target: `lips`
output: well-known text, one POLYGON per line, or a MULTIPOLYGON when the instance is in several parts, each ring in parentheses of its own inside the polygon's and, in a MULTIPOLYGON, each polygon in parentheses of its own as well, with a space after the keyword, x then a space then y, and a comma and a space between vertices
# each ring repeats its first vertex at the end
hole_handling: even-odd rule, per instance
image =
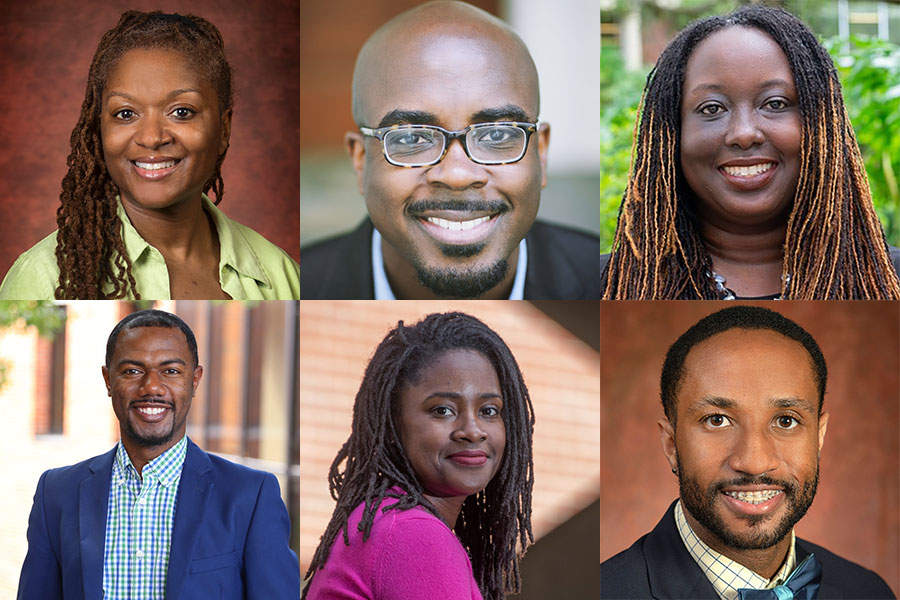
POLYGON ((459 211, 443 211, 439 213, 433 213, 417 216, 417 220, 426 234, 441 244, 448 245, 458 245, 477 244, 483 242, 491 233, 499 220, 500 214, 482 214, 459 211))
POLYGON ((158 402, 139 402, 131 405, 130 408, 139 420, 149 423, 155 423, 164 419, 173 407, 167 404, 163 404, 158 402))
POLYGON ((483 451, 461 451, 448 456, 449 459, 462 466, 469 467, 477 467, 482 466, 488 462, 487 454, 483 451))
POLYGON ((764 515, 770 513, 785 500, 785 489, 769 485, 752 485, 729 488, 721 491, 727 507, 739 515, 764 515))
POLYGON ((777 173, 780 166, 778 162, 763 158, 743 159, 729 161, 719 166, 718 171, 730 185, 740 191, 754 191, 767 185, 777 173))
POLYGON ((139 157, 130 161, 135 172, 139 176, 144 179, 155 181, 167 176, 176 170, 181 160, 173 157, 139 157))

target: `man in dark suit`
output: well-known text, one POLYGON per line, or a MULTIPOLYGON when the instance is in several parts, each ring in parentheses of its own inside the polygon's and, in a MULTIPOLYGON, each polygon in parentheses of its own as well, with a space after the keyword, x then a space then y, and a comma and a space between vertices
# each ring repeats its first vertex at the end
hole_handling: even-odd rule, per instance
POLYGON ((790 598, 894 598, 883 578, 814 544, 795 537, 793 529, 812 503, 818 482, 818 460, 830 416, 822 410, 827 377, 826 361, 813 337, 794 322, 763 307, 737 306, 708 315, 683 334, 668 350, 661 377, 661 395, 666 417, 658 421, 664 453, 679 481, 680 499, 672 504, 655 529, 622 552, 601 564, 601 598, 720 598, 728 600, 786 600, 790 598))
POLYGON ((406 11, 379 29, 364 45, 358 57, 353 79, 353 114, 360 131, 347 133, 345 140, 370 217, 356 231, 301 250, 301 296, 305 299, 396 299, 465 298, 502 299, 599 299, 599 241, 595 236, 535 221, 546 173, 550 126, 537 120, 540 106, 537 71, 525 44, 506 24, 481 10, 460 2, 434 2, 406 11))
POLYGON ((203 370, 199 365, 194 334, 178 316, 150 309, 126 316, 109 336, 103 376, 120 426, 121 442, 109 452, 74 465, 44 472, 38 484, 28 528, 28 548, 19 583, 19 600, 79 600, 127 598, 185 600, 205 598, 297 600, 301 591, 297 557, 288 546, 290 525, 275 476, 238 465, 202 451, 185 436, 187 414, 203 370))

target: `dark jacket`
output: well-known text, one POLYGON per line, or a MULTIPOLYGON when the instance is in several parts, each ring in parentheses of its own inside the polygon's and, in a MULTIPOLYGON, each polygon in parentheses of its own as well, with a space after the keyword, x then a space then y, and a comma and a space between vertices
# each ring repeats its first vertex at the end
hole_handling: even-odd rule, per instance
MULTIPOLYGON (((559 226, 536 222, 526 237, 528 248, 528 263, 523 297, 528 300, 558 300, 600 299, 600 254, 599 239, 592 235, 559 226)), ((374 287, 371 263, 371 244, 373 224, 367 217, 364 222, 353 232, 323 241, 301 249, 301 299, 374 299, 374 287)))
MULTIPOLYGON (((673 502, 653 531, 642 537, 629 548, 602 563, 600 574, 600 598, 605 599, 700 599, 719 600, 714 588, 685 547, 676 528, 673 502)), ((819 600, 836 599, 879 599, 896 598, 885 581, 875 573, 836 555, 815 544, 796 538, 796 559, 798 564, 812 552, 823 567, 822 579, 818 596, 819 600)))

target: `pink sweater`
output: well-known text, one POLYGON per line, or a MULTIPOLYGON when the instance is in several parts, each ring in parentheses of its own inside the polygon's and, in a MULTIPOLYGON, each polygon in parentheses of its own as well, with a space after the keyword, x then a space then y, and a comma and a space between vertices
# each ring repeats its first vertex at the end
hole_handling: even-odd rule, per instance
POLYGON ((443 522, 421 507, 403 511, 393 510, 383 513, 381 508, 397 503, 396 499, 386 498, 377 511, 369 539, 363 544, 362 533, 357 529, 364 508, 361 503, 351 514, 348 523, 350 546, 345 545, 342 533, 337 536, 324 567, 316 571, 306 600, 483 600, 473 576, 472 567, 466 552, 456 536, 443 522))

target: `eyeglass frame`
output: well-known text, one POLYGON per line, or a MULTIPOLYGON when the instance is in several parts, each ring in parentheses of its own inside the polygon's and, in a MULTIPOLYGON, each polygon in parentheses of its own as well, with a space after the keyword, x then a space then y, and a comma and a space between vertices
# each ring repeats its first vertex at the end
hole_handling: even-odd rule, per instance
POLYGON ((392 165, 405 168, 415 168, 434 165, 440 163, 446 155, 452 142, 456 139, 460 139, 461 144, 468 158, 474 163, 488 166, 497 165, 512 164, 522 160, 526 154, 531 135, 538 132, 540 121, 533 122, 502 121, 500 122, 474 123, 461 130, 453 131, 435 125, 415 124, 399 124, 378 128, 359 127, 360 132, 365 136, 377 138, 381 142, 384 158, 392 165), (437 159, 419 164, 403 164, 395 162, 388 156, 384 140, 385 135, 391 131, 402 129, 428 129, 441 131, 445 140, 443 150, 437 159), (495 161, 483 161, 474 159, 469 151, 466 141, 468 131, 492 126, 513 126, 523 130, 525 134, 525 142, 521 153, 515 160, 495 161))

